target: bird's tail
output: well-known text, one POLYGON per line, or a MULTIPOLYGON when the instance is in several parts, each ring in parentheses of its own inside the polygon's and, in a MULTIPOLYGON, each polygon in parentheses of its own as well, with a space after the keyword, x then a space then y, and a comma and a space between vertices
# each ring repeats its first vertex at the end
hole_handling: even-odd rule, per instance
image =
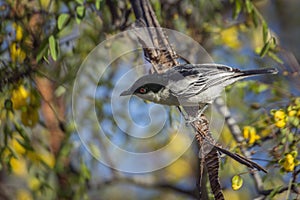
POLYGON ((267 173, 267 170, 263 168, 263 167, 252 161, 236 153, 233 153, 223 148, 216 145, 214 145, 214 146, 218 151, 223 153, 229 156, 240 163, 243 164, 252 169, 256 169, 264 172, 267 173))
POLYGON ((241 76, 252 76, 264 74, 277 74, 278 72, 278 70, 274 68, 267 68, 263 69, 257 69, 249 70, 241 71, 240 77, 241 76))

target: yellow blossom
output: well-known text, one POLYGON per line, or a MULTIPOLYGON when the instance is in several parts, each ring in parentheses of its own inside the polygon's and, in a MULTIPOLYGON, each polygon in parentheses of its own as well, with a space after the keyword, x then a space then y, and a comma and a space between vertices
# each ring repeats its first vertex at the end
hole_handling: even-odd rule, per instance
POLYGON ((12 170, 13 173, 19 176, 25 176, 27 174, 27 170, 26 161, 22 158, 14 158, 14 157, 10 159, 10 163, 12 170))
POLYGON ((278 110, 274 113, 274 117, 275 121, 281 120, 285 119, 286 115, 284 111, 282 110, 278 110))
POLYGON ((288 112, 288 116, 291 117, 295 116, 297 113, 297 111, 295 110, 291 110, 288 112))
POLYGON ((298 152, 297 151, 293 151, 291 152, 286 154, 284 158, 279 161, 279 162, 282 166, 283 168, 286 172, 290 172, 293 171, 296 166, 300 164, 299 160, 296 160, 296 158, 298 154, 298 152))
POLYGON ((295 166, 294 162, 294 158, 291 154, 287 154, 285 158, 285 160, 283 164, 283 168, 288 172, 293 171, 295 166))
POLYGON ((256 130, 254 127, 249 126, 245 126, 243 130, 243 135, 246 140, 248 140, 248 143, 251 145, 255 143, 256 141, 260 139, 260 137, 261 136, 257 135, 256 130))
POLYGON ((39 156, 41 160, 42 161, 48 166, 48 167, 53 168, 55 164, 55 158, 53 154, 49 152, 45 152, 47 153, 40 153, 39 156))
POLYGON ((285 120, 279 120, 275 122, 275 124, 278 128, 282 128, 286 126, 286 124, 285 120))
POLYGON ((241 44, 238 38, 238 28, 237 26, 233 26, 231 27, 221 31, 220 34, 221 41, 226 45, 231 48, 236 49, 241 47, 241 44))
POLYGON ((42 162, 48 166, 48 167, 53 168, 55 165, 55 159, 54 155, 49 152, 37 153, 38 152, 29 151, 28 153, 27 151, 27 156, 30 160, 36 164, 40 164, 42 162))
POLYGON ((13 104, 13 108, 17 110, 24 106, 26 106, 26 100, 29 95, 28 91, 25 89, 23 85, 20 85, 16 90, 15 88, 12 92, 12 95, 11 100, 13 104))
POLYGON ((11 141, 11 144, 12 148, 16 151, 16 153, 20 154, 24 154, 26 151, 26 149, 21 145, 19 141, 24 140, 19 136, 14 137, 11 141))
POLYGON ((275 125, 279 128, 282 128, 286 126, 286 113, 282 110, 277 110, 274 114, 275 125))
POLYGON ((13 27, 15 28, 16 36, 15 40, 17 41, 21 41, 23 37, 23 30, 21 26, 16 24, 17 23, 13 23, 13 27))
POLYGON ((10 51, 11 61, 15 63, 17 62, 19 63, 23 63, 23 61, 24 61, 26 57, 26 53, 23 51, 18 43, 15 42, 10 45, 10 51))

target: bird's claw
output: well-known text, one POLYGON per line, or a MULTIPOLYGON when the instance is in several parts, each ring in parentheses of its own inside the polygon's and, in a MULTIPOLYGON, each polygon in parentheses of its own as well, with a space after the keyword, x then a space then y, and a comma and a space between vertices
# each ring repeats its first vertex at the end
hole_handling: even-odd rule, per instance
POLYGON ((197 121, 201 123, 202 123, 202 119, 198 116, 196 117, 190 117, 184 120, 187 122, 185 122, 186 124, 187 127, 188 125, 197 121))

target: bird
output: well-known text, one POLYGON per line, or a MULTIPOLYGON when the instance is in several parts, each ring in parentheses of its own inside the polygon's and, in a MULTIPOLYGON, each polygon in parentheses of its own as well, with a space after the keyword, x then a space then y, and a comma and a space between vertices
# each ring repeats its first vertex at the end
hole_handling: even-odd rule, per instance
POLYGON ((278 70, 274 68, 255 69, 247 70, 242 70, 221 64, 184 64, 173 67, 162 73, 156 73, 145 75, 135 81, 129 89, 122 92, 119 96, 135 95, 145 100, 164 105, 173 106, 180 106, 187 107, 200 106, 202 110, 200 114, 206 109, 209 104, 212 104, 215 99, 220 96, 225 87, 232 84, 237 81, 248 77, 266 74, 277 74, 278 70))
MULTIPOLYGON (((225 87, 234 83, 239 80, 249 77, 260 75, 273 74, 277 74, 278 70, 275 68, 253 69, 247 70, 242 70, 222 64, 183 64, 171 68, 162 73, 156 73, 145 75, 134 82, 130 88, 120 93, 120 96, 135 95, 145 100, 164 105, 173 106, 177 106, 181 112, 180 106, 187 107, 193 107, 197 106, 200 108, 196 118, 191 120, 185 119, 190 123, 198 119, 209 104, 212 104, 215 99, 220 96, 225 87)), ((231 153, 231 152, 214 143, 211 138, 204 137, 207 143, 215 148, 219 151, 227 155, 241 163, 253 169, 255 168, 262 171, 267 172, 264 168, 248 159, 235 153, 231 153)))

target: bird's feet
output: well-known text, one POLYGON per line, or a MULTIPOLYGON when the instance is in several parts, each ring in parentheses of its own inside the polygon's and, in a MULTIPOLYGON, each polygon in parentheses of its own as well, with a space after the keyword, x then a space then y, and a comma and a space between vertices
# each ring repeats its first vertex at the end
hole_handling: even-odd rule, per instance
POLYGON ((185 122, 187 126, 190 124, 195 122, 198 121, 201 123, 202 121, 203 120, 199 117, 202 115, 197 115, 197 117, 193 117, 187 116, 189 117, 185 118, 185 122))
POLYGON ((202 123, 203 119, 202 121, 201 116, 206 109, 207 109, 208 105, 206 104, 205 103, 204 107, 200 108, 197 113, 196 116, 197 117, 189 116, 185 116, 186 125, 188 125, 197 121, 200 123, 202 123))

